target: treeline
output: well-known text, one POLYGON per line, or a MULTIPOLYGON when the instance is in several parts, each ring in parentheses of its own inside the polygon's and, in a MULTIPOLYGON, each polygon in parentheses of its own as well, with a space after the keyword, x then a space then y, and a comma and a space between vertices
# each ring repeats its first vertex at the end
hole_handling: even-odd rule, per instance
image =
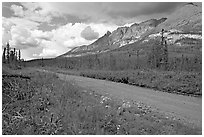
POLYGON ((3 48, 2 63, 9 64, 18 64, 22 61, 21 58, 21 51, 16 49, 17 48, 11 48, 8 42, 6 46, 6 47, 3 48))
MULTIPOLYGON (((29 62, 26 63, 27 66, 42 66, 42 67, 46 66, 63 68, 70 69, 91 69, 98 70, 96 69, 105 70, 125 70, 132 69, 130 70, 143 69, 154 69, 163 70, 162 65, 160 65, 156 64, 156 59, 152 57, 154 55, 149 54, 149 55, 142 52, 138 55, 131 55, 127 53, 111 53, 103 55, 91 55, 82 57, 68 58, 43 59, 41 59, 29 62)), ((168 60, 167 71, 201 71, 202 69, 202 60, 201 55, 188 55, 183 53, 183 54, 170 53, 168 60)))

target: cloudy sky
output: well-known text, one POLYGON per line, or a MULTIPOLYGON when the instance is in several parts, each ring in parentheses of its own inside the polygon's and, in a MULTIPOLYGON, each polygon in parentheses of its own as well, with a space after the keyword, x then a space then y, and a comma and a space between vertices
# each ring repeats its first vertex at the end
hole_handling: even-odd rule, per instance
POLYGON ((126 3, 118 2, 119 3, 111 2, 88 2, 84 3, 80 2, 73 3, 69 2, 49 3, 36 3, 2 2, 2 45, 5 46, 8 41, 11 46, 21 50, 22 54, 22 58, 27 60, 37 58, 44 58, 55 57, 64 53, 68 51, 72 48, 78 46, 85 45, 89 44, 93 42, 98 38, 104 35, 108 31, 112 31, 121 26, 128 26, 134 23, 138 23, 145 20, 154 18, 158 19, 163 17, 167 17, 176 9, 185 3, 149 3, 130 2, 126 3))

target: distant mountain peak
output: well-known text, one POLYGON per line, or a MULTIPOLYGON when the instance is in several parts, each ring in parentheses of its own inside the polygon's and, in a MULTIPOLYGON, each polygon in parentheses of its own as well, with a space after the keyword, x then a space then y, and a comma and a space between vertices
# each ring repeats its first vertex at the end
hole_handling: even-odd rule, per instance
POLYGON ((187 5, 198 6, 192 2, 185 4, 186 5, 187 5))
POLYGON ((158 20, 156 19, 151 19, 143 22, 138 25, 147 25, 156 27, 158 25, 166 20, 168 18, 163 18, 159 19, 158 20))
POLYGON ((106 34, 107 35, 109 36, 111 33, 110 31, 107 31, 106 34))
POLYGON ((140 25, 137 23, 135 23, 130 26, 131 27, 140 25))
POLYGON ((117 31, 124 30, 124 31, 128 29, 130 27, 125 26, 117 28, 116 32, 117 31))
POLYGON ((158 20, 166 20, 168 18, 164 17, 160 19, 158 20))

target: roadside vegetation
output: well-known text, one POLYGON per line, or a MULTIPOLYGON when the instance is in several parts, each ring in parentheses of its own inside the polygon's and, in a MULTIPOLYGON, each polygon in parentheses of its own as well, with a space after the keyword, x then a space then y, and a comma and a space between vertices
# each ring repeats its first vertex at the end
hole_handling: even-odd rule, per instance
POLYGON ((178 94, 185 95, 189 96, 202 97, 202 73, 200 72, 192 72, 182 71, 178 72, 172 71, 162 71, 146 69, 141 70, 125 70, 121 71, 101 70, 74 70, 58 68, 49 67, 45 67, 42 69, 48 70, 52 72, 65 74, 68 75, 75 75, 92 78, 104 80, 110 80, 108 81, 118 82, 122 83, 136 86, 141 87, 153 89, 159 91, 178 94))
POLYGON ((201 131, 195 127, 181 123, 176 118, 167 116, 157 112, 146 106, 136 101, 131 101, 119 100, 110 96, 97 93, 97 91, 91 91, 84 89, 82 89, 70 82, 66 82, 59 79, 57 75, 29 69, 11 70, 8 68, 4 68, 2 78, 2 135, 26 135, 24 134, 32 135, 49 135, 53 134, 55 135, 94 134, 100 135, 101 134, 169 134, 201 134, 201 131))
POLYGON ((148 70, 150 69, 142 70, 130 70, 118 71, 96 70, 71 70, 56 68, 46 67, 42 69, 45 69, 54 72, 69 75, 75 75, 92 78, 104 80, 110 80, 108 81, 118 82, 122 83, 136 86, 141 87, 153 89, 159 91, 178 94, 185 95, 189 96, 202 97, 202 73, 198 72, 180 72, 168 71, 148 70))
POLYGON ((96 71, 92 70, 90 71, 86 70, 88 71, 82 71, 80 72, 80 76, 82 76, 99 79, 105 80, 109 80, 111 81, 124 83, 141 87, 149 88, 161 91, 186 95, 195 96, 202 96, 202 74, 197 72, 183 72, 163 71, 149 70, 119 71, 96 71))

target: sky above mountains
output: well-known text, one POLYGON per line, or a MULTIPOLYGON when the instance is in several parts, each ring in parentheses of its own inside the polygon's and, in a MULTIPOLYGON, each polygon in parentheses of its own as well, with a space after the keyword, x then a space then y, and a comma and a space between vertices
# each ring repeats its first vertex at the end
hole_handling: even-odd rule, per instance
POLYGON ((2 43, 4 47, 8 41, 11 46, 22 50, 22 58, 26 59, 43 58, 55 57, 62 54, 66 52, 72 48, 78 46, 90 44, 100 37, 104 35, 108 31, 112 31, 121 26, 129 26, 134 23, 139 23, 146 20, 154 18, 158 19, 163 17, 167 17, 174 11, 185 3, 154 3, 147 2, 143 3, 135 2, 134 3, 130 2, 125 3, 123 2, 88 2, 84 3, 80 2, 73 3, 69 2, 47 3, 34 3, 2 2, 2 43))

